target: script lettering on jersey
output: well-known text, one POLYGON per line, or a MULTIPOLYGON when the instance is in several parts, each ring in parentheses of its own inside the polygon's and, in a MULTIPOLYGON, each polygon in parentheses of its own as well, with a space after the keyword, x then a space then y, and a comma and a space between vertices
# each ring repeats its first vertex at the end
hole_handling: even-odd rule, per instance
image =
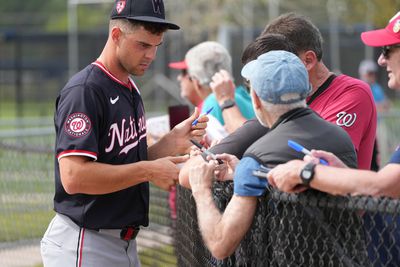
POLYGON ((335 116, 339 119, 336 120, 336 124, 339 126, 350 127, 354 124, 357 118, 357 114, 355 113, 351 114, 344 111, 340 112, 335 116))
POLYGON ((114 148, 117 142, 121 150, 118 155, 127 154, 132 148, 136 147, 142 138, 146 137, 146 122, 143 116, 139 118, 137 125, 139 126, 137 130, 135 126, 135 122, 134 118, 130 117, 128 123, 126 119, 122 119, 121 123, 119 128, 118 123, 113 123, 110 127, 108 136, 112 137, 111 138, 109 146, 105 150, 106 154, 107 153, 111 152, 114 148))

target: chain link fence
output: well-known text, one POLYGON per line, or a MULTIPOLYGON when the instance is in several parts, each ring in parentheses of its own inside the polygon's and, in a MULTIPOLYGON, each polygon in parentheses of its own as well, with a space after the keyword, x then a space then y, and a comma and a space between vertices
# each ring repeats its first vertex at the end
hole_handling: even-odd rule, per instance
MULTIPOLYGON (((178 259, 178 266, 400 266, 399 250, 400 246, 399 232, 400 228, 399 222, 400 201, 386 198, 358 197, 336 197, 312 190, 299 194, 285 194, 270 188, 258 201, 257 211, 250 229, 233 255, 223 260, 215 260, 204 246, 198 228, 195 203, 190 190, 180 187, 178 191, 177 251, 178 259)), ((232 195, 233 188, 232 183, 222 183, 216 182, 213 188, 214 200, 218 207, 223 211, 232 195)))
MULTIPOLYGON (((272 191, 259 200, 258 212, 254 220, 252 228, 234 255, 222 261, 215 260, 206 249, 198 232, 196 217, 196 209, 190 191, 178 187, 178 199, 177 240, 174 233, 175 220, 171 219, 170 194, 151 186, 150 211, 150 226, 139 233, 138 239, 140 258, 143 266, 270 266, 400 266, 398 241, 400 237, 397 228, 399 207, 397 200, 368 198, 332 197, 316 192, 297 195, 287 195, 272 191), (178 257, 174 256, 176 244, 178 257)), ((52 200, 54 192, 54 132, 51 118, 24 118, 15 120, 0 119, 0 266, 41 266, 39 247, 39 241, 54 213, 52 209, 52 200)), ((399 126, 395 119, 400 115, 396 112, 384 114, 380 117, 378 131, 382 163, 386 162, 391 152, 397 145, 399 126)), ((214 191, 216 202, 222 211, 227 204, 233 192, 230 184, 216 184, 214 191)))

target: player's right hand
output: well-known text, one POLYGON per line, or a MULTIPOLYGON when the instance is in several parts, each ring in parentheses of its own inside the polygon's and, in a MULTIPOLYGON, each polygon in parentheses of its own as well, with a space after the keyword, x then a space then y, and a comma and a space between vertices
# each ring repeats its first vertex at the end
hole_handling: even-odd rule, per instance
POLYGON ((149 180, 151 182, 158 187, 167 191, 169 191, 172 186, 176 185, 178 181, 180 168, 177 164, 180 164, 185 162, 189 159, 188 154, 184 156, 168 157, 161 158, 153 161, 151 172, 149 180))

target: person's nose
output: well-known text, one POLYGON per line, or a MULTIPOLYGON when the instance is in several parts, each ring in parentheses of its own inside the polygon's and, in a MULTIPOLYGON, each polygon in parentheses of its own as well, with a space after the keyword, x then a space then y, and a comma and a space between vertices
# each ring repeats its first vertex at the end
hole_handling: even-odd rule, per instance
POLYGON ((157 50, 158 47, 154 46, 156 47, 153 47, 149 49, 146 52, 145 56, 153 61, 154 60, 156 56, 157 50))
POLYGON ((387 64, 387 60, 385 56, 381 53, 381 54, 378 59, 378 61, 377 61, 380 66, 385 67, 387 64))

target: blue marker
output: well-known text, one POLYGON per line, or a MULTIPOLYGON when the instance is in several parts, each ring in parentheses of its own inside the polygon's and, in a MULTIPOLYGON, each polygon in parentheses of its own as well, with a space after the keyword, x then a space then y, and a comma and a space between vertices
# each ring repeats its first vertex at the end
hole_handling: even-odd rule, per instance
POLYGON ((210 108, 210 109, 206 111, 206 113, 201 114, 199 117, 192 122, 192 126, 193 126, 197 125, 198 121, 198 119, 202 116, 207 115, 212 111, 213 107, 210 108))
MULTIPOLYGON (((301 152, 305 154, 306 155, 311 155, 311 153, 310 151, 299 144, 291 140, 288 140, 288 146, 299 152, 301 152)), ((319 162, 324 165, 329 165, 327 161, 323 159, 319 159, 319 162)))

